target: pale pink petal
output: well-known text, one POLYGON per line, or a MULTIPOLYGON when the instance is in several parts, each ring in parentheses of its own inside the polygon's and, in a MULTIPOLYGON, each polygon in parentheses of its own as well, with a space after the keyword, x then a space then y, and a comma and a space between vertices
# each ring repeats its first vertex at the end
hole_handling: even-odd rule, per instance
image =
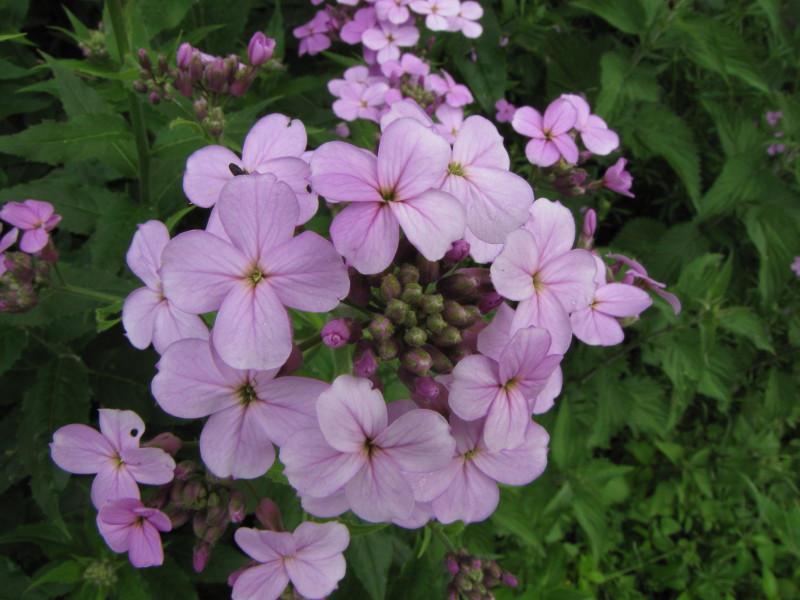
POLYGON ((542 414, 548 411, 553 407, 555 398, 561 393, 563 385, 563 375, 562 370, 559 365, 552 373, 541 392, 537 396, 533 402, 529 402, 529 409, 534 414, 542 414))
MULTIPOLYGON (((233 585, 232 600, 276 600, 283 592, 289 582, 289 576, 283 564, 279 559, 268 563, 250 567, 240 574, 233 585)), ((239 528, 237 534, 245 529, 239 528)))
POLYGON ((470 255, 476 263, 491 264, 503 249, 503 244, 491 244, 480 239, 475 236, 467 226, 464 235, 464 240, 470 244, 470 255))
POLYGON ((218 209, 220 219, 235 247, 253 262, 267 255, 271 248, 283 244, 292 239, 299 214, 299 205, 293 192, 286 183, 276 181, 271 174, 234 177, 221 191, 218 209))
POLYGON ((91 489, 91 498, 95 508, 100 508, 108 501, 123 498, 131 498, 140 499, 140 492, 137 483, 124 466, 110 463, 102 467, 93 481, 91 489))
POLYGON ((381 448, 402 471, 419 472, 428 472, 440 469, 448 463, 455 449, 455 442, 449 433, 449 424, 440 414, 430 410, 418 409, 402 415, 374 439, 372 443, 381 448))
POLYGON ((174 477, 175 463, 171 455, 160 448, 147 448, 123 449, 119 455, 128 473, 139 483, 157 485, 169 483, 174 477))
POLYGON ((288 117, 280 114, 272 114, 262 118, 255 124, 247 135, 243 146, 242 161, 246 169, 251 172, 256 171, 263 172, 260 167, 271 159, 281 157, 298 157, 305 151, 307 143, 307 137, 305 128, 302 122, 296 119, 292 120, 288 117))
POLYGON ((214 475, 221 477, 230 477, 245 479, 252 479, 263 475, 273 463, 275 458, 274 446, 266 433, 264 425, 264 415, 261 409, 263 403, 254 401, 248 404, 232 406, 212 415, 206 423, 200 437, 200 450, 203 461, 214 475))
POLYGON ((176 236, 166 247, 162 256, 163 263, 161 272, 165 294, 177 308, 193 314, 201 314, 219 309, 228 293, 252 272, 252 262, 233 246, 213 234, 202 231, 189 231, 176 236))
POLYGON ((215 348, 224 362, 236 369, 249 369, 266 370, 281 366, 290 355, 292 344, 292 333, 290 321, 285 309, 268 283, 263 280, 256 285, 247 280, 238 280, 225 298, 219 310, 212 333, 212 340, 215 348))
POLYGON ((543 328, 529 327, 516 331, 503 351, 498 361, 499 365, 499 375, 501 381, 528 379, 530 375, 542 361, 548 353, 551 343, 550 333, 543 328))
POLYGON ((579 151, 576 143, 569 134, 564 134, 552 138, 552 142, 556 147, 561 156, 563 156, 566 161, 571 164, 576 164, 579 157, 579 151))
POLYGON ((514 310, 508 305, 503 302, 498 308, 494 316, 487 326, 479 333, 477 346, 480 353, 499 361, 502 353, 505 349, 511 337, 511 325, 514 315, 514 310))
POLYGON ((53 435, 53 441, 50 445, 52 459, 60 468, 71 473, 80 474, 91 474, 96 473, 109 463, 116 454, 115 450, 104 436, 94 429, 82 424, 72 424, 59 428, 53 435))
POLYGON ((607 346, 619 344, 624 340, 624 334, 622 328, 616 318, 595 310, 589 306, 571 314, 570 319, 574 335, 583 342, 590 345, 600 345, 607 346))
POLYGON ((325 523, 303 522, 294 530, 293 535, 297 548, 295 556, 305 561, 325 559, 343 552, 349 545, 350 537, 347 527, 340 523, 334 522, 325 523))
POLYGON ((306 598, 323 598, 336 589, 339 581, 344 577, 346 569, 345 557, 341 553, 327 558, 310 561, 303 560, 298 557, 287 559, 284 565, 298 593, 306 598))
POLYGON ((238 156, 229 150, 221 146, 208 146, 197 151, 189 157, 183 179, 183 189, 187 197, 193 204, 206 208, 213 206, 217 201, 224 185, 234 177, 228 165, 233 164, 241 168, 241 162, 238 156))
POLYGON ((619 137, 616 132, 610 130, 602 119, 595 115, 591 115, 587 121, 587 128, 581 132, 581 139, 588 150, 597 155, 606 155, 610 153, 619 146, 619 137))
POLYGON ((343 202, 381 202, 377 172, 377 157, 370 152, 347 143, 334 141, 322 145, 314 152, 310 164, 312 174, 310 179, 313 190, 330 201, 343 202))
POLYGON ((441 259, 450 248, 452 242, 462 238, 466 227, 464 210, 460 203, 451 194, 431 189, 419 195, 401 202, 388 203, 392 213, 400 224, 407 238, 427 260, 434 261, 441 259))
POLYGON ((596 290, 592 306, 594 310, 616 317, 628 317, 637 316, 652 304, 652 300, 644 290, 633 286, 620 283, 612 283, 601 286, 596 290))
POLYGON ((574 127, 577 119, 577 112, 569 101, 562 99, 557 99, 549 105, 545 111, 542 122, 542 128, 553 136, 560 136, 560 134, 565 133, 574 127))
POLYGON ((518 388, 511 388, 498 391, 487 413, 484 429, 484 440, 488 449, 493 452, 509 448, 516 448, 524 442, 526 433, 531 420, 527 401, 518 388))
POLYGON ((236 530, 234 538, 239 547, 251 558, 261 563, 271 563, 275 561, 279 562, 281 557, 293 555, 296 551, 297 547, 292 534, 287 532, 266 531, 243 527, 236 530))
POLYGON ((153 345, 158 354, 163 354, 170 345, 177 341, 185 339, 194 339, 209 340, 209 330, 200 317, 183 311, 174 306, 165 299, 156 309, 153 336, 153 345))
POLYGON ((584 98, 575 94, 562 94, 560 98, 569 102, 575 110, 576 112, 575 128, 582 132, 590 115, 591 110, 590 106, 584 98))
POLYGON ((393 103, 390 110, 382 116, 380 121, 381 129, 384 130, 392 123, 397 120, 404 118, 412 118, 427 128, 432 128, 434 124, 429 115, 421 108, 417 102, 412 99, 404 99, 393 103))
POLYGON ((262 426, 268 438, 279 447, 298 430, 318 425, 316 408, 319 395, 330 387, 324 382, 302 377, 281 377, 260 383, 258 375, 253 387, 260 400, 259 413, 262 419, 262 426))
POLYGON ((411 487, 399 470, 397 465, 378 448, 374 448, 364 465, 344 488, 352 511, 363 520, 374 522, 388 521, 394 518, 404 518, 411 514, 414 506, 414 496, 411 487))
POLYGON ((22 236, 19 243, 19 247, 23 252, 32 253, 38 252, 40 250, 46 245, 49 239, 48 233, 41 227, 38 227, 34 229, 25 231, 22 236))
POLYGON ((529 298, 535 294, 533 275, 538 269, 540 262, 538 249, 534 238, 531 233, 523 229, 511 231, 507 238, 503 250, 496 258, 490 268, 492 282, 497 292, 504 297, 513 300, 523 300, 529 298))
POLYGON ((399 239, 399 225, 390 207, 384 202, 357 202, 348 206, 334 218, 330 228, 331 239, 337 251, 347 259, 347 263, 363 274, 379 273, 390 264, 397 250, 399 239))
MULTIPOLYGON (((39 226, 41 220, 38 215, 38 211, 33 209, 36 206, 30 203, 37 201, 28 200, 23 203, 17 202, 8 202, 0 208, 0 218, 13 226, 24 230, 28 230, 39 226)), ((51 206, 50 215, 53 211, 51 206)))
POLYGON ((365 454, 343 453, 331 447, 316 427, 297 431, 281 446, 280 458, 285 466, 284 472, 290 483, 302 495, 308 495, 320 498, 331 495, 348 483, 367 460, 365 454))
POLYGON ((133 346, 138 349, 145 349, 151 344, 157 315, 160 305, 167 302, 162 295, 145 286, 130 293, 123 303, 122 312, 122 322, 126 335, 133 346))
POLYGON ((525 224, 525 228, 533 234, 539 253, 541 263, 545 263, 571 250, 575 242, 575 235, 576 231, 574 218, 570 210, 557 201, 553 202, 545 198, 538 198, 530 209, 530 220, 525 224))
POLYGON ((346 268, 339 254, 331 243, 313 232, 305 231, 282 245, 271 250, 267 263, 269 271, 267 275, 270 286, 283 304, 297 309, 312 312, 326 312, 334 309, 348 293, 350 283, 346 268))
POLYGON ((597 267, 593 257, 587 250, 576 249, 570 251, 547 263, 540 269, 538 274, 544 288, 541 294, 551 294, 555 296, 564 308, 567 313, 584 308, 592 301, 596 286, 594 279, 597 267))
POLYGON ((109 441, 116 451, 138 448, 140 439, 145 429, 145 425, 142 419, 135 412, 127 410, 105 409, 99 409, 99 421, 100 431, 109 441))
POLYGON ((444 175, 451 155, 450 145, 445 140, 413 119, 400 119, 389 124, 383 134, 378 152, 378 161, 377 172, 380 191, 391 192, 394 200, 404 200, 418 196, 430 188, 436 186, 444 175))
POLYGON ((571 344, 572 332, 568 314, 554 294, 546 293, 539 293, 526 300, 521 301, 517 307, 512 324, 511 332, 515 332, 521 328, 533 326, 545 328, 551 335, 551 344, 549 352, 553 354, 564 354, 571 344))
POLYGON ((556 163, 561 155, 560 151, 553 141, 549 141, 542 138, 533 138, 526 144, 525 153, 528 160, 533 164, 542 167, 547 167, 556 163))
POLYGON ((477 419, 486 415, 490 408, 498 391, 501 387, 497 363, 488 357, 480 355, 473 355, 462 359, 456 366, 453 372, 455 378, 451 387, 449 397, 450 408, 457 415, 463 419, 470 421, 477 419))
POLYGON ((381 392, 373 388, 370 380, 342 374, 334 380, 330 388, 320 394, 317 405, 317 411, 320 428, 327 442, 338 451, 358 453, 364 450, 365 442, 369 439, 376 443, 374 438, 387 427, 388 419, 386 406, 381 392))
POLYGON ((301 499, 301 505, 306 512, 318 517, 325 518, 336 517, 350 510, 350 507, 343 487, 338 490, 331 495, 320 498, 313 497, 305 495, 301 499))
POLYGON ((151 289, 156 290, 160 288, 161 280, 158 271, 161 265, 161 255, 170 238, 166 226, 160 221, 151 220, 139 225, 126 256, 127 263, 132 272, 151 289))
POLYGON ((457 472, 446 492, 432 501, 434 513, 440 522, 446 524, 461 520, 466 523, 483 521, 493 513, 499 502, 499 491, 496 483, 490 478, 485 475, 468 460, 462 459, 462 466, 457 472))
POLYGON ((515 112, 511 123, 513 128, 516 132, 529 137, 542 137, 542 115, 537 111, 531 107, 527 106, 523 106, 518 108, 515 112))
POLYGON ((162 565, 164 559, 163 550, 159 533, 154 526, 146 520, 140 524, 131 528, 129 558, 133 566, 139 568, 162 565))
POLYGON ((508 485, 526 485, 541 475, 546 467, 549 437, 544 428, 532 421, 527 431, 525 441, 518 447, 497 452, 490 452, 486 450, 479 449, 472 458, 475 466, 488 476, 495 480, 508 485))

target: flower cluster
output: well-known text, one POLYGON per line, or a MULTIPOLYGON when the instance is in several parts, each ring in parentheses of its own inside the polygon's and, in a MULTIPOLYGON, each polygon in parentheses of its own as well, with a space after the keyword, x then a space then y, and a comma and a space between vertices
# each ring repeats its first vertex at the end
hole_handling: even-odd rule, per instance
POLYGON ((61 216, 56 214, 52 205, 46 202, 28 199, 23 202, 9 202, 0 209, 0 219, 11 225, 12 229, 3 234, 0 223, 0 284, 0 312, 26 312, 35 307, 38 302, 40 288, 49 280, 50 264, 58 261, 58 253, 50 238, 49 232, 53 230, 61 220, 61 216), (12 246, 18 242, 19 251, 8 251, 12 246))
POLYGON ((470 555, 466 549, 461 548, 454 553, 448 553, 445 557, 445 565, 452 579, 447 588, 447 600, 458 600, 463 597, 472 600, 491 600, 495 597, 490 590, 501 585, 512 587, 517 586, 517 580, 511 573, 503 571, 499 565, 493 560, 470 555))

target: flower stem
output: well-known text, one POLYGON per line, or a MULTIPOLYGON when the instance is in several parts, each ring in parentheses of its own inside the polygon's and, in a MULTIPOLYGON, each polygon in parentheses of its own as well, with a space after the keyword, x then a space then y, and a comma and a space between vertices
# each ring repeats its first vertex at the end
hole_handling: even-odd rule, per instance
POLYGON ((429 524, 427 526, 445 547, 448 551, 454 554, 457 552, 457 549, 451 541, 444 532, 440 524, 429 524))
POLYGON ((120 302, 124 301, 124 298, 117 296, 96 291, 86 288, 65 284, 61 285, 57 284, 50 284, 50 289, 66 292, 106 302, 120 302))

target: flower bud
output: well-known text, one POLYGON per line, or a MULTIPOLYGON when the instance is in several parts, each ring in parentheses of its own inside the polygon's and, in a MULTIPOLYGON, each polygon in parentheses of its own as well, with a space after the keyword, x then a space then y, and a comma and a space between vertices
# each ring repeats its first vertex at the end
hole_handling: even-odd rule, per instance
POLYGON ((404 340, 409 346, 416 347, 422 346, 427 341, 427 336, 424 330, 418 327, 413 327, 406 330, 404 336, 404 340))
POLYGON ((207 565, 211 552, 211 548, 209 544, 201 541, 196 543, 193 552, 193 559, 192 561, 195 572, 202 572, 207 565))
POLYGON ((361 326, 352 318, 347 317, 332 320, 322 327, 321 334, 322 340, 325 345, 331 348, 337 348, 350 343, 354 343, 360 339, 362 334, 361 326))
POLYGON ((581 234, 580 234, 577 246, 584 249, 588 250, 592 249, 594 236, 597 224, 597 219, 596 212, 592 209, 587 209, 584 215, 582 230, 581 234))
POLYGON ((179 508, 175 508, 168 514, 173 530, 177 529, 187 523, 192 516, 192 512, 179 508))
POLYGON ((478 292, 480 283, 479 279, 474 275, 463 273, 454 273, 454 274, 441 279, 437 283, 437 290, 446 298, 463 301, 467 301, 475 298, 478 292))
POLYGON ((387 274, 381 279, 379 291, 381 297, 387 302, 391 300, 399 297, 402 292, 402 287, 396 276, 392 274, 387 274))
POLYGON ((170 501, 173 482, 159 486, 153 495, 147 500, 146 505, 151 508, 154 508, 159 510, 166 506, 170 501))
POLYGON ((415 283, 408 283, 405 287, 400 297, 402 301, 410 305, 416 305, 421 300, 423 293, 421 284, 415 283))
POLYGON ((384 314, 393 322, 397 324, 401 324, 405 322, 410 309, 407 304, 399 299, 394 299, 389 301, 384 314))
POLYGON ((268 61, 273 55, 276 44, 276 40, 266 37, 264 33, 259 31, 254 34, 251 39, 248 46, 248 57, 251 64, 256 67, 268 61))
POLYGON ((183 488, 183 492, 181 504, 185 508, 197 510, 205 507, 207 502, 207 491, 204 484, 200 481, 195 479, 187 482, 183 488))
POLYGON ((426 294, 419 300, 418 304, 423 311, 429 315, 441 312, 444 306, 443 297, 439 294, 426 294))
POLYGON ((459 566, 453 554, 447 553, 445 557, 445 564, 446 568, 451 575, 456 575, 459 571, 459 566))
POLYGON ((421 255, 418 255, 416 261, 419 272, 419 280, 424 286, 438 279, 440 272, 440 267, 438 262, 429 261, 421 255))
POLYGON ((150 103, 154 105, 158 105, 160 103, 161 99, 160 95, 155 91, 154 91, 149 94, 148 99, 150 103))
POLYGON ((414 387, 412 393, 420 399, 423 400, 432 400, 438 397, 440 393, 440 389, 439 386, 433 378, 429 376, 423 376, 416 379, 414 383, 414 387))
POLYGON ((152 62, 148 52, 144 49, 139 49, 137 52, 138 57, 141 68, 146 71, 150 71, 152 67, 152 62))
POLYGON ((398 278, 400 282, 404 285, 411 283, 419 283, 419 270, 414 266, 407 263, 402 265, 398 274, 398 278))
POLYGON ((198 471, 198 466, 196 462, 189 460, 185 460, 177 464, 175 470, 175 477, 180 480, 187 481, 189 477, 198 471))
POLYGON ((153 447, 162 449, 169 454, 174 457, 180 449, 182 444, 181 439, 169 432, 165 432, 158 435, 147 442, 142 444, 143 447, 153 447))
POLYGON ((205 534, 207 528, 206 517, 206 510, 200 510, 194 513, 192 520, 193 534, 199 539, 202 539, 205 534))
POLYGON ((450 249, 445 254, 442 260, 443 266, 446 270, 465 259, 469 254, 470 248, 470 244, 464 240, 458 240, 453 242, 450 249))
POLYGON ((457 327, 465 327, 469 318, 469 314, 466 308, 453 300, 445 300, 443 308, 442 315, 446 322, 457 327))
POLYGON ((193 47, 188 42, 184 42, 179 47, 176 54, 177 65, 179 69, 186 70, 190 68, 192 58, 195 51, 193 47))
POLYGON ((384 315, 376 315, 370 323, 368 327, 369 332, 375 340, 382 340, 391 337, 394 332, 394 326, 388 317, 384 315))
POLYGON ((481 312, 476 305, 467 305, 463 307, 466 313, 466 321, 463 327, 467 328, 471 327, 477 323, 481 320, 481 312))
POLYGON ((438 346, 451 346, 461 342, 461 335, 459 330, 455 327, 451 325, 447 325, 441 332, 432 338, 433 343, 438 346))
MULTIPOLYGON (((207 527, 215 527, 220 524, 223 520, 227 518, 227 508, 220 505, 218 501, 214 503, 209 502, 208 508, 206 510, 206 523, 207 527)), ((216 495, 213 492, 210 497, 216 495)))
POLYGON ((401 364, 412 373, 419 376, 427 375, 432 365, 432 360, 430 354, 422 348, 414 348, 405 352, 401 358, 401 364))
POLYGON ((485 315, 491 312, 503 303, 503 297, 496 292, 492 291, 493 292, 485 292, 478 295, 478 308, 480 313, 485 315))
POLYGON ((519 584, 516 578, 513 574, 506 572, 501 575, 501 579, 503 583, 507 586, 511 587, 515 587, 519 584))
POLYGON ((266 530, 281 532, 285 530, 280 509, 276 503, 271 498, 263 498, 259 503, 255 511, 255 515, 258 520, 266 530))
POLYGON ((448 357, 452 362, 455 365, 461 360, 466 357, 475 354, 467 344, 463 343, 457 343, 446 347, 446 353, 448 357))
POLYGON ((372 341, 363 338, 356 343, 353 359, 353 364, 354 374, 359 377, 367 378, 374 374, 377 369, 378 365, 372 341))
POLYGON ((247 68, 236 71, 230 83, 230 92, 231 96, 238 98, 242 97, 246 92, 254 81, 257 74, 256 68, 248 67, 247 68))
POLYGON ((149 90, 146 84, 138 80, 133 82, 133 87, 136 92, 141 93, 145 93, 149 90))
MULTIPOLYGON (((204 120, 208 115, 208 103, 206 98, 202 97, 197 101, 193 105, 193 110, 196 118, 200 121, 204 120)), ((192 97, 191 90, 188 97, 192 97)))
POLYGON ((243 521, 246 515, 246 500, 244 495, 239 489, 232 489, 230 492, 230 497, 227 508, 230 521, 234 523, 239 523, 243 521))
POLYGON ((382 361, 390 361, 398 356, 400 348, 397 340, 391 337, 381 339, 377 340, 375 344, 378 355, 382 361))
POLYGON ((426 319, 426 326, 432 333, 437 334, 441 332, 447 324, 444 319, 440 313, 439 313, 429 315, 426 319))
POLYGON ((435 347, 427 344, 424 348, 431 356, 432 362, 431 370, 438 374, 446 374, 451 372, 453 368, 453 364, 450 360, 442 351, 435 347))
POLYGON ((211 91, 219 93, 225 91, 228 85, 225 61, 221 58, 217 57, 214 61, 205 66, 203 73, 203 77, 206 88, 211 91))
POLYGON ((166 57, 163 55, 159 55, 157 59, 157 64, 160 74, 166 74, 169 70, 169 66, 166 57))

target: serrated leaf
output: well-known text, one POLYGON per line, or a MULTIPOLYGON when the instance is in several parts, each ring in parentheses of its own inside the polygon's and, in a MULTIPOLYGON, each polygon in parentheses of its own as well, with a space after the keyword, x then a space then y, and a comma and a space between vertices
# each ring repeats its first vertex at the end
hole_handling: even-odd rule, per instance
POLYGON ((170 0, 168 3, 161 0, 139 0, 138 3, 141 8, 142 19, 149 35, 152 37, 163 31, 174 28, 181 24, 182 20, 195 3, 194 0, 170 0))
POLYGON ((741 156, 734 156, 728 160, 712 186, 703 197, 698 212, 698 217, 702 220, 729 213, 741 203, 760 200, 770 188, 774 178, 771 174, 764 170, 749 157, 741 156))
POLYGON ((661 156, 668 162, 683 183, 693 203, 697 207, 700 195, 700 163, 697 149, 692 131, 683 119, 679 117, 667 106, 660 104, 645 104, 637 113, 632 134, 640 144, 646 148, 652 155, 661 156))
POLYGON ((758 287, 762 301, 765 305, 771 303, 785 282, 796 277, 789 267, 795 256, 800 255, 800 238, 797 233, 800 222, 798 211, 789 205, 763 204, 751 207, 746 213, 744 219, 749 238, 757 248, 759 257, 758 287))
POLYGON ((92 263, 96 267, 116 272, 122 267, 127 250, 137 229, 137 225, 156 218, 156 214, 151 207, 143 206, 123 197, 118 197, 117 202, 112 206, 108 206, 98 221, 96 232, 88 244, 92 258, 92 263))
POLYGON ((20 133, 0 137, 0 152, 24 157, 30 160, 55 165, 95 158, 115 158, 114 167, 121 169, 124 175, 134 177, 137 171, 132 131, 122 116, 115 114, 86 114, 65 122, 45 121, 29 128, 20 133))
POLYGON ((742 336, 750 340, 757 348, 774 354, 774 349, 770 341, 766 326, 749 307, 729 307, 717 314, 717 322, 720 328, 736 335, 742 336))
POLYGON ((392 559, 392 538, 384 533, 374 531, 374 533, 352 539, 346 553, 347 563, 366 590, 372 600, 384 600, 385 596, 389 569, 392 559))
POLYGON ((32 581, 27 590, 30 590, 46 583, 77 583, 82 580, 84 567, 76 561, 72 560, 59 563, 32 581))
POLYGON ((597 114, 609 119, 622 114, 632 101, 641 102, 658 102, 660 95, 660 88, 653 69, 643 66, 634 66, 630 58, 622 55, 619 51, 611 51, 603 54, 600 61, 601 75, 601 90, 597 100, 595 109, 597 114))
POLYGON ((112 108, 96 91, 73 74, 58 61, 46 54, 42 53, 53 74, 59 89, 59 97, 68 116, 74 118, 82 115, 91 114, 112 113, 112 108))
POLYGON ((0 58, 0 80, 9 80, 18 79, 27 76, 32 72, 28 69, 22 68, 10 62, 0 58))

